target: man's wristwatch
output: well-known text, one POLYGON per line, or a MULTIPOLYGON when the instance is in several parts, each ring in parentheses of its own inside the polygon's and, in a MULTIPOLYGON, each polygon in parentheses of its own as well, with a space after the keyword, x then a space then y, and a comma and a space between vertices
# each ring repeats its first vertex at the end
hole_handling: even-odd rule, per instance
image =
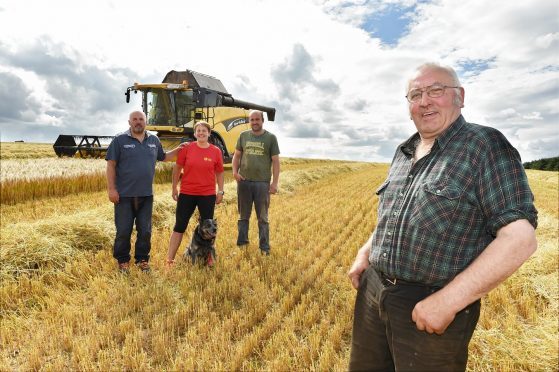
POLYGON ((218 191, 217 194, 222 195, 224 195, 224 191, 218 191))

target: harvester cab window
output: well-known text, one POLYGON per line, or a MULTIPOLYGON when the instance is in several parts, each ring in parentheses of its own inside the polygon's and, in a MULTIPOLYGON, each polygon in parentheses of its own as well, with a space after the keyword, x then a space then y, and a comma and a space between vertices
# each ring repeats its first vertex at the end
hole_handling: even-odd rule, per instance
POLYGON ((176 91, 175 94, 175 104, 177 115, 178 125, 184 125, 192 120, 193 120, 192 115, 193 109, 194 111, 193 96, 192 91, 176 91))
POLYGON ((147 92, 148 118, 148 125, 175 125, 175 118, 171 97, 173 93, 162 89, 154 89, 147 92))

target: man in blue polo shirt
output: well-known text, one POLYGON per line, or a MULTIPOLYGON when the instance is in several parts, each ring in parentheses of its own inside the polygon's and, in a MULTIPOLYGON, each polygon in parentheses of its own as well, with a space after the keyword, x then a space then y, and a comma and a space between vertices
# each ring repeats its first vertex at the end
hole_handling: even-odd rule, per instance
POLYGON ((128 121, 130 128, 126 131, 117 135, 109 145, 106 156, 107 166, 108 196, 115 207, 114 211, 116 231, 113 255, 118 262, 119 271, 129 272, 129 266, 131 245, 130 240, 134 223, 136 223, 137 237, 135 247, 135 263, 142 271, 146 272, 150 271, 149 263, 151 239, 153 196, 153 184, 156 161, 170 161, 175 157, 179 147, 165 153, 157 136, 150 134, 146 131, 146 118, 143 112, 135 111, 130 114, 128 121))

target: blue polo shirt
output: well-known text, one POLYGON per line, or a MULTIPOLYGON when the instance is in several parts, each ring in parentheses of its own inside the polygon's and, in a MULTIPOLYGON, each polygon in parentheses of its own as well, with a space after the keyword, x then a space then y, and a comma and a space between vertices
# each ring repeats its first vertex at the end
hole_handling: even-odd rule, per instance
POLYGON ((108 147, 105 160, 112 160, 116 161, 116 185, 118 193, 122 197, 140 197, 153 195, 153 183, 155 172, 155 164, 157 160, 161 161, 165 159, 165 153, 158 137, 147 132, 143 142, 139 141, 131 135, 130 129, 125 132, 116 135, 108 147))

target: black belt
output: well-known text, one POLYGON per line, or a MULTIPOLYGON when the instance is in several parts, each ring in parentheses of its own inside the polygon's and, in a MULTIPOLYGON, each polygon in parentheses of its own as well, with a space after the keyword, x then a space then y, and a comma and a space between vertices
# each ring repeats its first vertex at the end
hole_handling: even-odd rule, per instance
POLYGON ((409 281, 394 277, 389 276, 382 272, 377 272, 383 284, 383 285, 388 286, 405 285, 409 286, 428 287, 437 287, 439 286, 430 285, 422 283, 409 281))

